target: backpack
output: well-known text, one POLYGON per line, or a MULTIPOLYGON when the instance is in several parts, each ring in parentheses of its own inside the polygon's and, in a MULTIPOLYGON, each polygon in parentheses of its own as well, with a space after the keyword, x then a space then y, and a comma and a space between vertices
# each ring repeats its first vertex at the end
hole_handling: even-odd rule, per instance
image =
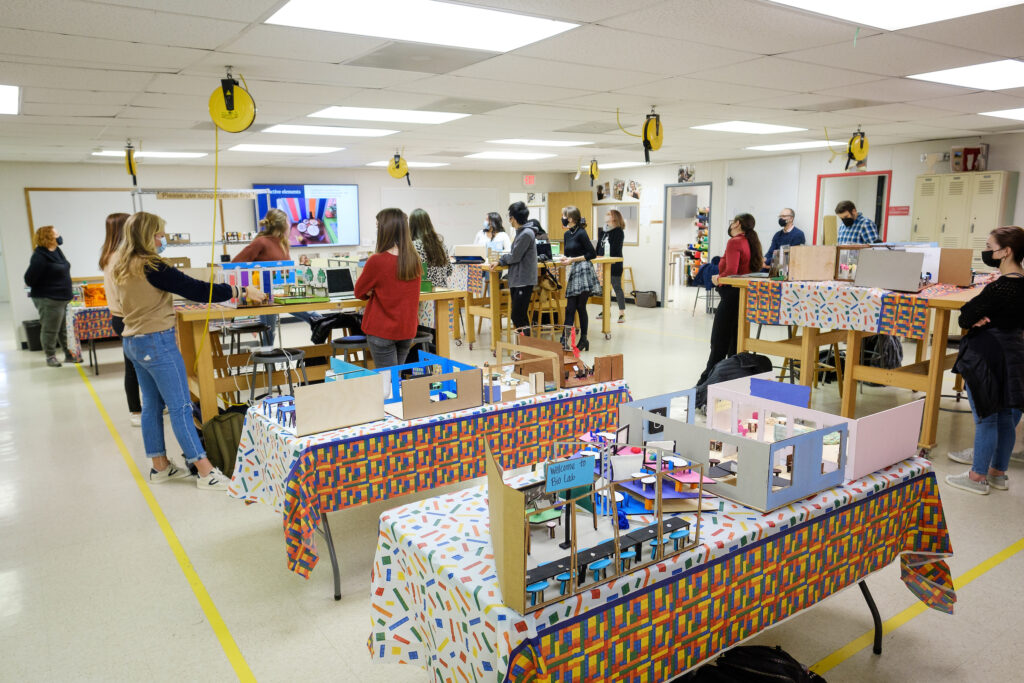
POLYGON ((229 411, 208 420, 202 427, 202 435, 208 458, 213 466, 218 468, 225 476, 232 477, 244 422, 244 413, 229 411))
POLYGON ((776 683, 780 682, 805 683, 825 683, 825 679, 818 675, 809 671, 790 655, 779 647, 757 646, 739 646, 726 651, 713 662, 705 665, 677 679, 674 683, 776 683))
POLYGON ((696 402, 696 408, 700 409, 705 407, 707 402, 707 386, 713 384, 772 371, 773 367, 771 361, 768 357, 750 352, 744 352, 726 358, 716 364, 707 378, 704 384, 697 385, 696 402))

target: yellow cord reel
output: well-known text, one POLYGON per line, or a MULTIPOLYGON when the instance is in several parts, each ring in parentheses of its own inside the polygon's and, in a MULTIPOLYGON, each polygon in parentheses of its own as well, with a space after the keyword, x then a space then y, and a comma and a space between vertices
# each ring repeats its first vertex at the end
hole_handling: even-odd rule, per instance
POLYGON ((220 129, 230 133, 236 133, 244 131, 252 125, 255 119, 256 106, 252 97, 228 72, 226 79, 221 79, 221 87, 214 90, 209 99, 209 112, 214 125, 220 129))
POLYGON ((869 144, 864 132, 859 128, 852 135, 848 142, 847 149, 847 161, 845 169, 848 171, 851 161, 856 162, 855 168, 859 168, 864 165, 868 156, 869 148, 869 144))
POLYGON ((660 115, 655 113, 653 109, 646 117, 642 131, 645 160, 646 163, 650 163, 650 152, 660 150, 663 140, 663 128, 660 121, 660 115))
POLYGON ((594 182, 599 176, 599 169, 597 160, 593 159, 590 163, 589 168, 590 186, 593 187, 594 186, 594 182))
POLYGON ((399 154, 395 154, 392 160, 388 163, 387 170, 388 174, 393 178, 398 179, 405 178, 409 186, 411 186, 411 181, 407 161, 399 154))

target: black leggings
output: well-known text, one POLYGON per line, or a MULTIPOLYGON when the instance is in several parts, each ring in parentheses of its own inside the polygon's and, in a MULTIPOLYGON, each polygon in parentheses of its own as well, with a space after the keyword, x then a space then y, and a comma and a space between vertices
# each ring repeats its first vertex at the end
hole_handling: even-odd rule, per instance
POLYGON ((710 352, 707 365, 697 384, 704 384, 716 364, 725 358, 736 354, 737 348, 738 320, 739 309, 738 305, 739 295, 738 289, 732 286, 722 286, 718 288, 720 299, 716 312, 711 333, 710 352))
POLYGON ((590 293, 586 292, 568 298, 565 313, 565 325, 570 326, 574 325, 574 319, 577 315, 579 319, 580 338, 586 338, 588 331, 588 316, 586 308, 587 302, 590 297, 590 293))
POLYGON ((530 324, 528 312, 529 306, 531 302, 533 285, 521 287, 509 287, 511 301, 510 316, 514 329, 527 328, 526 334, 530 334, 528 329, 530 324))
MULTIPOLYGON (((125 356, 125 364, 124 385, 125 393, 130 413, 141 413, 142 409, 138 380, 134 364, 125 356)), ((111 322, 112 328, 119 337, 123 335, 124 327, 123 318, 111 315, 111 322)))

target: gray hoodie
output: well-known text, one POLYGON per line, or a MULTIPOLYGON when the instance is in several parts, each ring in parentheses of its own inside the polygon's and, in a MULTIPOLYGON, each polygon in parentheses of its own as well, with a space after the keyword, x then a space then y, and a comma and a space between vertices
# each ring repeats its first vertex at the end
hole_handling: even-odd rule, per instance
POLYGON ((539 227, 539 223, 534 219, 530 219, 518 228, 509 253, 500 256, 499 264, 508 266, 508 284, 510 288, 533 286, 537 285, 538 277, 536 239, 535 229, 539 227))

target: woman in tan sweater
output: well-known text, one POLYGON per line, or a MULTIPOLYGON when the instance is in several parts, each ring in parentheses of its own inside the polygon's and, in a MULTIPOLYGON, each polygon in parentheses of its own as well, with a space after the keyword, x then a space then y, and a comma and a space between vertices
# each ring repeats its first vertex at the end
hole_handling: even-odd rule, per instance
MULTIPOLYGON (((180 470, 167 460, 162 415, 165 404, 168 409, 173 430, 188 463, 198 469, 197 487, 203 490, 226 490, 229 480, 210 463, 198 438, 192 416, 192 406, 183 359, 176 343, 172 293, 196 301, 206 301, 210 293, 209 284, 190 277, 171 266, 158 256, 166 244, 163 219, 153 214, 138 212, 129 217, 124 227, 124 239, 112 258, 111 275, 115 305, 121 312, 124 328, 122 336, 125 354, 134 365, 142 393, 142 434, 147 456, 151 462, 148 479, 152 484, 189 476, 188 470, 180 470)), ((215 284, 212 289, 212 301, 220 302, 239 296, 260 302, 266 298, 262 291, 253 287, 241 288, 226 284, 215 284)))

